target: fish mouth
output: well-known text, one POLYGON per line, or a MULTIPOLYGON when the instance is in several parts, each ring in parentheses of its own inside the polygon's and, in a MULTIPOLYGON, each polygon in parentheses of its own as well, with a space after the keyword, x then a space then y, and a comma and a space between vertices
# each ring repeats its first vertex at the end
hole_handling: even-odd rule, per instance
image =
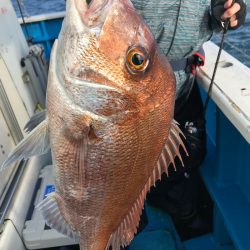
MULTIPOLYGON (((81 53, 87 52, 85 53, 91 54, 89 46, 92 45, 98 47, 97 43, 102 30, 102 28, 115 0, 67 0, 66 13, 61 39, 59 38, 59 47, 58 58, 60 62, 58 66, 65 77, 70 79, 69 82, 77 82, 85 85, 96 84, 97 86, 106 85, 102 83, 102 74, 97 73, 96 70, 91 68, 92 65, 86 64, 82 57, 81 53), (96 43, 93 45, 93 39, 96 43)), ((110 88, 107 86, 103 86, 105 89, 110 88)))
POLYGON ((108 14, 112 7, 114 0, 72 0, 73 4, 75 7, 80 17, 82 24, 86 27, 93 31, 97 34, 98 32, 100 35, 100 32, 108 14))
POLYGON ((67 9, 66 16, 59 41, 59 53, 58 51, 59 67, 64 75, 68 76, 72 79, 76 80, 84 85, 89 84, 103 85, 106 89, 110 87, 119 91, 125 90, 129 92, 130 88, 121 80, 117 80, 116 75, 112 74, 112 72, 107 73, 107 69, 98 65, 98 61, 102 61, 102 65, 111 65, 110 68, 115 66, 120 67, 121 63, 123 65, 120 60, 115 62, 116 66, 112 64, 110 59, 102 52, 106 49, 100 47, 110 46, 107 42, 106 36, 110 37, 105 29, 105 25, 112 20, 114 12, 117 17, 118 13, 117 6, 122 5, 128 7, 133 7, 131 2, 128 0, 124 0, 121 2, 117 0, 67 0, 67 9))

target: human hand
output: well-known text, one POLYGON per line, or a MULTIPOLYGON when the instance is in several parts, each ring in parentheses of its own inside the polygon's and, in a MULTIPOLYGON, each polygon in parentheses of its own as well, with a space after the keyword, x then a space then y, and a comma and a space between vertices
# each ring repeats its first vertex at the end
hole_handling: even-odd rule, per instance
POLYGON ((237 14, 241 9, 241 7, 239 3, 237 2, 233 3, 233 0, 228 0, 224 5, 224 7, 225 11, 221 17, 222 22, 223 21, 227 21, 225 20, 229 19, 229 27, 233 28, 238 26, 239 21, 238 18, 237 14))
POLYGON ((233 0, 216 0, 212 1, 212 14, 217 21, 217 22, 222 24, 227 20, 229 20, 229 29, 235 29, 242 25, 244 23, 246 15, 246 5, 244 0, 236 0, 233 4, 233 0))

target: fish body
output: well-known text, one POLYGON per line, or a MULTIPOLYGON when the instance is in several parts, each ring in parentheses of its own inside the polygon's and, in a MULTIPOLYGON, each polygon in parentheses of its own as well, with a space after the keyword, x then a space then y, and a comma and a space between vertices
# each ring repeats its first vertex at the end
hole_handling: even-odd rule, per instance
POLYGON ((179 145, 183 145, 177 125, 173 120, 173 115, 175 92, 175 77, 165 56, 160 52, 148 27, 129 0, 96 0, 90 1, 68 0, 66 15, 60 35, 53 47, 50 64, 46 104, 47 110, 45 120, 36 128, 30 132, 29 138, 20 144, 4 165, 16 160, 47 151, 46 145, 49 139, 51 149, 55 176, 56 192, 40 204, 40 208, 50 226, 65 234, 78 239, 82 250, 103 250, 111 246, 115 249, 120 249, 120 245, 128 245, 136 232, 147 191, 160 177, 179 152, 179 145), (39 150, 33 149, 35 143, 41 143, 39 150))

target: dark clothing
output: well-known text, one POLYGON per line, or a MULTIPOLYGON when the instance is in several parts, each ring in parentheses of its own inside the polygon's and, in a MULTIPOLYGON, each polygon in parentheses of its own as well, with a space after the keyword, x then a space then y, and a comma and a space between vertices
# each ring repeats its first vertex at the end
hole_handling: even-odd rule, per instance
MULTIPOLYGON (((187 157, 182 149, 182 153, 181 151, 185 167, 183 167, 178 159, 175 160, 177 170, 175 172, 173 166, 169 167, 169 176, 163 173, 162 182, 158 181, 155 188, 153 187, 147 197, 148 203, 154 206, 160 207, 172 215, 175 220, 181 220, 192 216, 196 213, 198 197, 199 183, 198 167, 199 167, 206 155, 206 139, 205 120, 203 116, 203 105, 198 86, 196 82, 192 83, 192 75, 177 64, 175 71, 176 81, 176 100, 174 117, 186 137, 185 144, 190 157, 187 157)), ((200 48, 203 43, 211 38, 213 31, 221 31, 223 26, 220 19, 225 10, 224 7, 226 0, 197 0, 177 1, 157 0, 153 1, 137 0, 132 0, 136 8, 145 20, 154 35, 157 42, 164 53, 170 61, 178 61, 186 59, 192 55, 200 48)), ((239 22, 237 27, 244 23, 246 12, 246 5, 244 0, 235 0, 241 5, 241 10, 237 13, 238 21, 239 22)))

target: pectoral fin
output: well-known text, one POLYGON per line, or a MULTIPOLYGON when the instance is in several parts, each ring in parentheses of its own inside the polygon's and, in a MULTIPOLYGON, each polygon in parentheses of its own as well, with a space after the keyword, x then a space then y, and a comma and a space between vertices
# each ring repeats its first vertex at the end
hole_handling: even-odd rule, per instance
POLYGON ((44 154, 48 152, 50 148, 49 141, 49 135, 48 122, 49 121, 45 120, 40 124, 35 128, 35 129, 31 131, 29 135, 21 141, 17 145, 4 162, 2 166, 0 168, 0 172, 2 171, 16 161, 29 158, 35 155, 40 155, 44 154))
POLYGON ((26 132, 30 132, 31 131, 46 119, 46 110, 41 110, 43 111, 34 114, 25 126, 24 129, 26 132))

